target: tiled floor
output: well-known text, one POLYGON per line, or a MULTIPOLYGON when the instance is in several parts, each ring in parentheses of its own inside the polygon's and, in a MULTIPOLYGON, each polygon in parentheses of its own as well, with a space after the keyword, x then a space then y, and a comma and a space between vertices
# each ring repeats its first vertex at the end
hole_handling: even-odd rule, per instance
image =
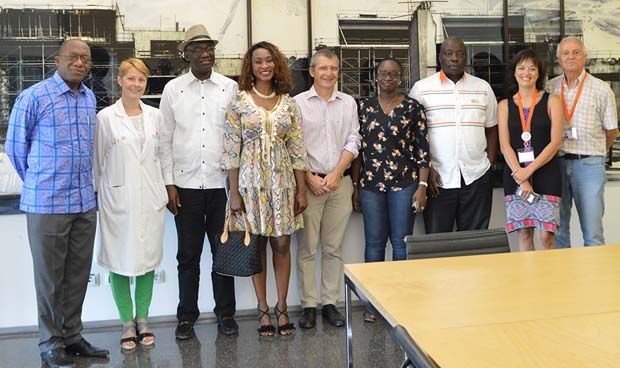
MULTIPOLYGON (((165 368, 184 367, 188 368, 203 367, 233 368, 240 367, 300 367, 344 367, 346 362, 345 329, 324 325, 319 315, 317 328, 310 330, 297 330, 293 336, 285 337, 259 338, 256 332, 256 322, 248 317, 239 319, 240 333, 237 337, 218 335, 216 327, 213 323, 200 323, 195 326, 196 337, 186 341, 177 341, 174 337, 174 325, 169 322, 152 326, 157 339, 156 346, 149 348, 140 348, 130 353, 121 353, 118 343, 120 330, 106 328, 87 331, 84 336, 96 346, 111 349, 109 360, 80 359, 76 367, 113 367, 142 368, 160 367, 165 368)), ((364 323, 361 316, 361 310, 355 310, 353 328, 354 344, 353 349, 355 367, 399 367, 403 356, 400 350, 380 323, 370 324, 364 323)), ((40 359, 37 345, 38 337, 32 334, 10 338, 0 336, 0 368, 40 367, 40 359)), ((293 321, 297 321, 299 315, 291 315, 293 321)))

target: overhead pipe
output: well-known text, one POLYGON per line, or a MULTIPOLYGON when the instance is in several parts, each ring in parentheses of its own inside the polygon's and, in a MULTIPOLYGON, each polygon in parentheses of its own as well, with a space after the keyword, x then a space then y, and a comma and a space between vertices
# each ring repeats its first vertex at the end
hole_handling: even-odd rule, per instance
POLYGON ((307 33, 308 41, 307 39, 308 45, 308 62, 311 57, 313 52, 313 48, 312 25, 312 11, 311 0, 307 0, 307 33))
POLYGON ((247 45, 248 49, 251 48, 252 44, 252 1, 250 0, 246 0, 246 14, 247 26, 246 24, 247 32, 247 45))

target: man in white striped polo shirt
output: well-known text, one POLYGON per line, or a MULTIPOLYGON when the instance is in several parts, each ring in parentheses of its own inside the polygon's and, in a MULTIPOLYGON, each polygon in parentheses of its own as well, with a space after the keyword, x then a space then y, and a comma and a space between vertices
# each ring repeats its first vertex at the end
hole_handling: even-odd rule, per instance
POLYGON ((429 198, 424 215, 426 233, 451 232, 456 221, 456 231, 483 229, 488 228, 491 210, 492 192, 490 173, 498 151, 498 141, 496 111, 497 103, 494 93, 487 82, 464 72, 467 56, 464 43, 458 38, 448 38, 441 44, 440 55, 441 71, 416 83, 408 94, 425 106, 431 157, 431 166, 429 174, 429 198))
POLYGON ((335 86, 338 79, 339 63, 338 57, 326 48, 315 52, 310 61, 310 73, 314 80, 313 86, 307 91, 295 96, 302 118, 302 124, 310 171, 306 173, 306 183, 310 191, 308 195, 308 206, 303 213, 304 228, 297 233, 298 241, 297 256, 299 293, 304 313, 298 324, 303 328, 314 328, 316 321, 316 308, 319 301, 316 277, 316 258, 319 240, 322 246, 321 263, 321 292, 322 314, 328 323, 337 327, 344 326, 344 318, 334 307, 341 294, 340 283, 343 277, 342 243, 352 208, 353 186, 349 171, 350 164, 358 154, 361 142, 356 102, 352 97, 336 90, 335 86))

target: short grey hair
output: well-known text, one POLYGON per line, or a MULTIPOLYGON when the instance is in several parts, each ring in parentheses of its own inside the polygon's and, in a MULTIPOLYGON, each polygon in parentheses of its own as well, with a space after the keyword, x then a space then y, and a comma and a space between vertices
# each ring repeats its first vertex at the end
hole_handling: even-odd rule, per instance
POLYGON ((568 36, 564 38, 563 38, 558 45, 556 51, 556 58, 558 58, 559 60, 560 54, 560 50, 563 43, 571 41, 577 42, 581 47, 582 51, 587 57, 587 51, 585 45, 582 40, 576 37, 572 36, 568 36))
POLYGON ((327 48, 324 48, 317 50, 311 57, 309 65, 311 69, 313 67, 317 64, 319 56, 320 57, 324 57, 330 59, 336 59, 339 63, 339 57, 331 50, 327 48))
POLYGON ((463 40, 455 36, 449 36, 448 38, 444 39, 440 47, 440 54, 443 53, 445 45, 446 44, 450 41, 453 41, 458 43, 462 46, 466 53, 467 51, 467 49, 463 40))

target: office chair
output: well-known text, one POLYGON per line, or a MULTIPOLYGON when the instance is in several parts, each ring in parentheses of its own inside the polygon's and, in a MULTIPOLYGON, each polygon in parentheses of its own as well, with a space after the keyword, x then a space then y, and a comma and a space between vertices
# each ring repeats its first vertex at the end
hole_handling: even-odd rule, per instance
POLYGON ((405 241, 407 245, 409 259, 416 259, 459 256, 488 254, 499 253, 509 253, 510 249, 507 235, 504 229, 486 229, 484 230, 478 230, 431 234, 414 236, 410 235, 405 237, 405 241))

